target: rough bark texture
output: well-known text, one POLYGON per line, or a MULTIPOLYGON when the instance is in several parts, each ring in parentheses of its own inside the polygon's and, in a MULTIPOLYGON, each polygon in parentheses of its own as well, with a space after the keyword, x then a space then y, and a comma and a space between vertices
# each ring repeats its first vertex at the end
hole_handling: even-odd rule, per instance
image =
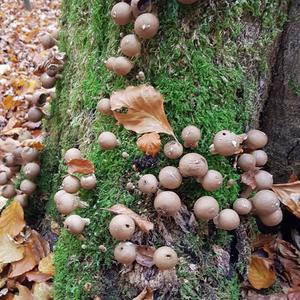
POLYGON ((296 0, 291 2, 289 14, 289 20, 286 25, 282 34, 278 53, 275 65, 273 69, 273 76, 267 101, 261 117, 261 128, 269 137, 269 142, 266 148, 269 158, 268 166, 274 177, 274 182, 286 182, 290 174, 300 175, 300 79, 300 1, 296 0))

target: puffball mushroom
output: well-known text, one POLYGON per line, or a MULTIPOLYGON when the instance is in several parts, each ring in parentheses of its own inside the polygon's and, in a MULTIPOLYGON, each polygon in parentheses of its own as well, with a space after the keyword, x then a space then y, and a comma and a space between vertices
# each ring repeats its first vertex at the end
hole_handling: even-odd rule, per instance
POLYGON ((42 74, 40 78, 41 84, 42 82, 42 87, 46 88, 44 89, 49 89, 54 87, 57 79, 55 78, 57 77, 53 77, 49 76, 46 72, 42 74))
POLYGON ((280 207, 280 203, 275 193, 269 190, 262 190, 258 192, 257 192, 253 198, 252 199, 252 204, 255 210, 255 213, 260 216, 268 215, 274 212, 280 207))
POLYGON ((201 137, 201 131, 196 126, 190 125, 189 125, 182 130, 181 136, 184 142, 184 147, 189 148, 196 148, 201 137))
POLYGON ((115 61, 116 57, 110 57, 104 62, 107 69, 111 71, 115 71, 114 70, 115 61))
POLYGON ((208 167, 206 159, 201 155, 197 153, 188 153, 181 158, 179 162, 179 170, 182 176, 185 177, 190 177, 188 176, 199 178, 203 177, 207 172, 208 171, 208 167))
POLYGON ((164 150, 163 150, 166 157, 170 159, 176 159, 182 156, 183 152, 183 146, 178 142, 174 140, 169 142, 164 146, 164 150))
POLYGON ((150 174, 144 174, 140 179, 138 183, 138 187, 141 192, 146 194, 150 194, 155 193, 158 189, 158 181, 154 175, 150 174))
POLYGON ((267 135, 263 132, 254 128, 246 133, 247 134, 247 138, 245 142, 245 145, 250 149, 254 150, 262 148, 267 144, 268 140, 268 139, 267 135))
POLYGON ((178 169, 179 168, 177 168, 173 166, 168 166, 161 169, 161 170, 159 174, 159 181, 162 186, 167 189, 175 189, 179 187, 181 185, 182 181, 182 177, 178 169))
POLYGON ((141 44, 135 34, 129 34, 125 36, 124 36, 121 41, 120 46, 122 54, 129 57, 136 57, 140 55, 141 53, 141 44))
POLYGON ((217 216, 213 219, 214 223, 218 228, 231 231, 232 230, 236 229, 239 225, 240 224, 240 220, 239 216, 236 211, 235 211, 231 209, 225 209, 221 211, 218 216, 217 216))
POLYGON ((71 148, 67 150, 64 156, 64 161, 67 163, 72 160, 75 159, 82 159, 82 155, 79 149, 75 148, 71 148))
POLYGON ((15 196, 16 195, 16 191, 14 185, 10 184, 5 184, 7 185, 2 186, 1 191, 1 195, 6 198, 9 199, 15 196))
POLYGON ((89 174, 91 175, 85 175, 80 178, 80 184, 83 189, 90 190, 94 189, 96 187, 97 181, 96 176, 93 174, 89 174))
POLYGON ((59 190, 59 191, 55 193, 54 198, 54 202, 57 203, 61 202, 61 200, 62 200, 64 196, 67 192, 66 192, 63 190, 59 190))
POLYGON ((45 49, 49 49, 56 45, 56 41, 50 34, 46 33, 42 35, 41 35, 39 39, 41 43, 44 48, 45 49))
POLYGON ((116 57, 114 61, 114 65, 113 70, 116 74, 120 76, 124 76, 128 74, 132 69, 133 68, 133 64, 128 58, 121 56, 117 57, 116 57))
POLYGON ((240 215, 246 215, 250 213, 252 209, 252 202, 245 198, 238 198, 233 204, 233 209, 240 215))
POLYGON ((275 226, 281 223, 281 222, 283 218, 282 210, 280 208, 278 209, 272 213, 267 215, 261 216, 260 217, 261 222, 265 225, 268 226, 275 226))
POLYGON ((21 156, 22 158, 25 163, 33 162, 34 161, 38 159, 39 155, 39 151, 34 148, 29 147, 25 147, 22 149, 21 156))
POLYGON ((70 175, 69 175, 65 177, 62 182, 62 186, 65 191, 69 193, 74 194, 78 192, 80 188, 80 182, 78 178, 74 176, 70 175))
POLYGON ((145 39, 150 39, 154 37, 157 33, 159 28, 159 21, 157 17, 154 14, 150 13, 145 13, 137 17, 134 24, 134 30, 135 32, 140 38, 145 39))
POLYGON ((112 115, 112 112, 110 103, 110 99, 106 98, 102 98, 97 104, 97 108, 96 106, 97 111, 101 113, 103 115, 112 115))
POLYGON ((5 171, 1 171, 0 174, 0 185, 4 185, 7 184, 9 179, 6 172, 5 171))
POLYGON ((114 23, 121 26, 124 25, 128 24, 132 19, 132 13, 130 5, 124 2, 120 2, 116 4, 115 4, 112 9, 111 12, 111 16, 114 23))
POLYGON ((168 216, 174 216, 179 210, 181 206, 181 201, 179 197, 175 192, 169 191, 161 191, 156 197, 154 201, 154 206, 156 211, 160 214, 168 216))
POLYGON ((204 190, 212 192, 218 189, 222 186, 223 182, 223 177, 221 173, 215 170, 208 170, 208 171, 205 176, 197 180, 201 182, 201 184, 204 190))
POLYGON ((246 153, 243 153, 238 159, 237 164, 240 169, 246 172, 247 171, 254 169, 256 165, 256 160, 254 156, 250 154, 246 153))
POLYGON ((115 135, 111 132, 106 131, 108 132, 103 132, 99 135, 98 142, 100 146, 103 150, 111 150, 115 148, 119 145, 119 143, 115 135))
POLYGON ((179 3, 184 4, 192 4, 198 1, 196 0, 177 0, 179 3))
POLYGON ((259 170, 254 177, 256 184, 256 189, 259 190, 264 190, 271 189, 273 184, 273 175, 268 172, 263 170, 259 170))
POLYGON ((142 9, 142 6, 139 10, 138 6, 138 2, 141 0, 132 0, 131 3, 131 9, 134 17, 137 17, 142 14, 151 12, 152 6, 152 5, 151 1, 147 1, 149 2, 147 3, 151 2, 149 3, 151 4, 144 6, 146 7, 142 9))
POLYGON ((227 130, 223 130, 219 132, 214 136, 213 145, 215 152, 223 156, 229 156, 233 155, 239 151, 239 149, 240 143, 239 138, 236 134, 231 132, 227 130))
POLYGON ((36 184, 33 182, 27 179, 26 179, 22 180, 22 181, 20 185, 20 190, 24 193, 28 195, 30 195, 34 192, 36 188, 36 184))
POLYGON ((79 200, 79 197, 76 196, 72 194, 65 192, 66 193, 61 193, 59 198, 57 199, 56 204, 56 205, 58 212, 62 214, 67 215, 71 213, 77 208, 84 208, 88 207, 88 204, 85 202, 79 200))
POLYGON ((128 265, 134 262, 136 258, 136 245, 130 242, 121 242, 115 247, 114 252, 114 256, 115 258, 118 262, 123 264, 128 265))
POLYGON ((165 246, 159 248, 154 252, 153 259, 154 263, 159 270, 169 270, 175 267, 178 262, 178 257, 176 253, 172 248, 165 246))
POLYGON ((121 215, 114 216, 111 221, 109 225, 109 230, 111 235, 116 239, 122 241, 129 239, 130 239, 133 234, 135 230, 135 224, 132 218, 131 218, 127 215, 123 214, 119 214, 121 215))
POLYGON ((268 156, 266 152, 262 150, 256 150, 250 153, 255 157, 256 162, 256 166, 259 167, 264 166, 267 162, 268 160, 268 156))
POLYGON ((78 215, 71 215, 67 217, 64 222, 64 226, 69 233, 74 234, 78 234, 82 233, 85 227, 86 226, 90 224, 90 219, 86 218, 83 218, 78 215))
POLYGON ((39 164, 38 164, 34 162, 29 162, 31 163, 27 163, 23 168, 23 171, 26 178, 32 180, 36 178, 39 174, 40 172, 40 168, 39 164))
POLYGON ((42 119, 44 115, 42 111, 37 107, 34 106, 32 107, 28 110, 27 117, 27 119, 32 122, 38 122, 42 119))
POLYGON ((215 198, 214 198, 210 196, 204 196, 202 197, 201 197, 195 202, 193 210, 196 217, 197 218, 203 221, 208 221, 212 219, 218 215, 219 211, 219 205, 215 198))
POLYGON ((27 207, 28 203, 28 195, 23 193, 22 194, 16 195, 14 198, 14 200, 20 203, 20 204, 23 208, 27 207))
POLYGON ((44 92, 46 91, 40 90, 38 90, 34 92, 32 96, 32 101, 31 101, 33 105, 40 107, 44 105, 46 103, 48 95, 48 94, 44 92))
POLYGON ((4 165, 8 167, 12 167, 15 166, 15 158, 13 154, 11 153, 7 153, 7 155, 6 153, 2 159, 4 165))

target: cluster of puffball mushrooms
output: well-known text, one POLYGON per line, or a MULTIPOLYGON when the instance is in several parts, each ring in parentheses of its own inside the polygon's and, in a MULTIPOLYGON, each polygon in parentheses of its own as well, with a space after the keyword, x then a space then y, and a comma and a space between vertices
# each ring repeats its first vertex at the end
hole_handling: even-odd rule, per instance
MULTIPOLYGON (((68 215, 64 222, 65 228, 72 234, 80 234, 84 229, 91 221, 87 218, 83 218, 78 215, 72 213, 78 208, 85 208, 89 206, 85 201, 81 201, 78 195, 80 188, 87 190, 91 190, 95 188, 97 182, 95 174, 90 174, 88 175, 83 175, 79 178, 72 175, 68 175, 63 179, 62 184, 62 189, 57 192, 54 196, 54 200, 56 204, 57 211, 63 215, 68 215)), ((79 149, 75 148, 70 148, 65 152, 64 158, 65 164, 75 159, 83 159, 82 155, 79 149)))

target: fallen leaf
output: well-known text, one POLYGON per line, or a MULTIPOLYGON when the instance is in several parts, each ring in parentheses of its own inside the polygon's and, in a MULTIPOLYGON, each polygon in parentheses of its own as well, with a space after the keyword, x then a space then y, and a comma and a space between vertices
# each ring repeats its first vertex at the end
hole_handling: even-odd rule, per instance
POLYGON ((151 288, 147 287, 148 288, 144 288, 144 290, 136 297, 132 299, 134 300, 153 300, 154 298, 153 294, 153 290, 151 288))
POLYGON ((283 184, 274 184, 271 189, 275 192, 279 199, 284 205, 288 207, 288 208, 293 214, 299 218, 300 218, 300 181, 295 182, 283 184))
POLYGON ((18 127, 22 124, 21 123, 16 117, 12 116, 9 120, 5 127, 3 128, 1 133, 4 134, 16 127, 18 127))
POLYGON ((6 294, 3 298, 2 296, 1 300, 13 300, 14 299, 14 295, 11 293, 6 294))
POLYGON ((241 176, 241 182, 242 182, 248 186, 249 186, 254 190, 256 188, 256 184, 255 177, 256 173, 260 170, 258 168, 254 168, 256 169, 253 169, 243 173, 241 176))
POLYGON ((34 139, 28 139, 24 141, 21 144, 21 146, 26 147, 30 147, 34 148, 39 151, 42 151, 44 148, 44 146, 42 142, 34 139))
POLYGON ((38 270, 42 273, 49 275, 54 276, 55 272, 54 261, 54 257, 53 253, 50 253, 49 255, 42 259, 39 263, 38 270))
POLYGON ((159 153, 161 146, 161 142, 159 134, 155 132, 151 133, 150 133, 142 135, 139 139, 138 137, 137 144, 138 148, 142 151, 147 155, 155 156, 155 155, 159 153))
POLYGON ((5 234, 3 234, 0 238, 0 264, 12 263, 13 262, 20 261, 23 257, 24 251, 24 247, 19 245, 16 243, 10 238, 5 234))
POLYGON ((147 133, 151 132, 164 133, 174 136, 173 130, 166 117, 164 110, 163 102, 164 100, 161 94, 151 86, 143 85, 136 87, 130 86, 123 90, 117 91, 112 94, 110 101, 114 116, 117 119, 119 124, 123 125, 126 129, 134 131, 139 134, 147 133))
POLYGON ((121 204, 117 204, 108 209, 110 212, 118 214, 124 214, 130 216, 134 221, 139 228, 143 231, 148 233, 151 229, 152 231, 154 227, 154 224, 143 217, 134 212, 130 209, 125 206, 126 205, 121 204))
POLYGON ((45 282, 52 278, 52 275, 45 274, 37 271, 30 271, 25 274, 25 275, 28 281, 39 282, 45 282))
POLYGON ((68 173, 71 174, 77 173, 82 174, 88 175, 94 173, 95 171, 94 165, 90 160, 82 159, 72 159, 67 163, 68 167, 68 173))
POLYGON ((49 300, 53 298, 53 286, 48 283, 43 282, 41 283, 36 283, 33 285, 33 289, 32 289, 34 300, 49 300))
POLYGON ((136 258, 136 262, 143 266, 147 267, 151 267, 154 265, 153 256, 156 249, 155 247, 145 246, 138 245, 136 248, 136 252, 137 254, 136 258))
POLYGON ((26 287, 22 285, 18 284, 17 283, 17 288, 19 291, 19 295, 15 295, 13 299, 16 300, 34 300, 33 296, 29 289, 26 287))
POLYGON ((22 103, 22 102, 18 100, 14 100, 14 97, 11 95, 9 95, 4 97, 2 102, 1 102, 3 107, 7 110, 12 110, 21 105, 22 103))
POLYGON ((15 201, 12 201, 12 202, 8 207, 4 209, 0 217, 0 236, 4 235, 11 235, 9 236, 14 237, 17 235, 21 232, 25 225, 23 208, 22 207, 19 202, 15 201))
POLYGON ((14 151, 20 144, 17 140, 12 139, 12 138, 9 137, 4 140, 1 140, 0 138, 0 150, 4 152, 10 152, 10 153, 14 151))
POLYGON ((273 265, 273 261, 267 258, 260 257, 256 256, 251 256, 251 260, 249 265, 248 268, 248 279, 252 286, 256 289, 261 289, 270 287, 274 282, 276 278, 276 274, 273 265))

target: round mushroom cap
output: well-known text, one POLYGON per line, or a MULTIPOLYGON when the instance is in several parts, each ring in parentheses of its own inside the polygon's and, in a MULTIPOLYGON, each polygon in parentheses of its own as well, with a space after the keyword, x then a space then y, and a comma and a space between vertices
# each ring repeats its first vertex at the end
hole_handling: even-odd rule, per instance
POLYGON ((146 13, 151 12, 152 6, 151 0, 150 2, 149 0, 150 4, 151 5, 146 5, 145 8, 143 6, 140 10, 138 7, 138 2, 141 0, 131 0, 131 9, 134 16, 135 17, 137 17, 142 14, 146 13))
POLYGON ((54 87, 57 79, 55 78, 57 77, 53 77, 49 76, 46 72, 42 74, 40 78, 41 84, 42 82, 42 87, 46 88, 44 89, 49 89, 54 87))
POLYGON ((24 147, 21 152, 21 157, 24 162, 29 163, 34 161, 38 159, 39 155, 39 151, 34 148, 28 147, 24 147))
POLYGON ((182 156, 183 152, 183 146, 178 142, 174 140, 169 142, 164 146, 164 153, 167 158, 172 159, 176 159, 182 156))
POLYGON ((133 68, 133 64, 128 58, 121 56, 117 57, 116 57, 114 61, 114 66, 113 70, 116 74, 120 76, 124 76, 128 74, 132 69, 133 68))
POLYGON ((95 174, 91 174, 89 175, 85 175, 80 178, 80 184, 83 189, 90 190, 94 189, 96 187, 97 181, 95 174))
POLYGON ((46 33, 42 35, 39 38, 39 39, 41 43, 44 48, 45 49, 49 49, 56 45, 56 41, 55 40, 50 34, 46 33))
POLYGON ((100 146, 103 150, 111 150, 117 147, 119 143, 115 135, 111 132, 103 132, 99 135, 98 142, 100 146))
POLYGON ((162 186, 167 189, 175 189, 179 187, 181 185, 182 181, 182 177, 178 169, 179 168, 177 168, 173 166, 168 166, 161 169, 161 170, 159 174, 159 181, 162 186))
POLYGON ((68 193, 69 193, 73 194, 78 192, 80 188, 80 182, 78 178, 74 176, 70 175, 68 175, 63 179, 62 186, 64 190, 68 193))
POLYGON ((136 57, 140 55, 141 53, 141 44, 135 34, 128 34, 122 38, 120 45, 121 51, 123 54, 129 57, 136 57))
POLYGON ((249 214, 252 210, 252 202, 245 198, 238 198, 233 204, 233 209, 240 215, 245 215, 249 214))
POLYGON ((128 265, 134 262, 136 258, 136 245, 130 242, 121 242, 115 247, 114 252, 114 256, 116 260, 120 263, 127 265, 128 265))
POLYGON ((201 133, 200 129, 195 126, 191 125, 189 125, 182 130, 181 136, 184 142, 184 146, 187 148, 196 148, 201 137, 201 133))
POLYGON ((245 142, 245 145, 250 149, 254 150, 262 148, 267 144, 268 140, 268 139, 267 135, 263 132, 259 130, 255 129, 253 129, 247 132, 247 138, 245 142))
POLYGON ((110 57, 105 61, 105 65, 108 70, 113 71, 114 71, 114 69, 116 57, 110 57))
POLYGON ((111 221, 109 225, 109 230, 111 235, 116 239, 122 241, 129 239, 130 239, 133 234, 135 230, 135 224, 133 220, 133 219, 126 215, 122 214, 119 215, 115 216, 114 216, 111 221))
POLYGON ((240 169, 246 172, 255 168, 256 164, 256 160, 254 156, 250 154, 247 153, 243 153, 238 159, 237 164, 240 169))
POLYGON ((15 162, 15 158, 13 154, 11 153, 6 153, 2 159, 4 165, 8 167, 12 167, 16 165, 15 162))
POLYGON ((4 185, 7 184, 9 179, 7 173, 4 171, 0 171, 0 185, 4 185))
POLYGON ((163 270, 169 270, 175 267, 178 261, 178 257, 176 253, 172 248, 165 246, 158 248, 155 252, 153 256, 153 259, 154 263, 158 269, 163 270))
POLYGON ((38 164, 34 162, 29 162, 23 167, 23 171, 25 176, 26 177, 31 180, 35 179, 39 174, 40 172, 40 168, 39 164, 38 164))
POLYGON ((21 194, 19 194, 14 197, 14 200, 20 203, 20 205, 24 208, 26 208, 28 204, 28 195, 23 193, 21 194))
POLYGON ((27 179, 26 179, 22 180, 22 181, 20 185, 20 190, 24 193, 28 195, 32 194, 34 192, 36 188, 36 184, 33 182, 27 179))
POLYGON ((67 192, 63 190, 60 190, 56 192, 54 196, 54 202, 56 203, 60 203, 64 197, 64 196, 67 192))
POLYGON ((218 215, 219 211, 219 205, 215 198, 214 198, 210 196, 204 196, 200 198, 195 202, 193 210, 196 217, 197 218, 203 221, 208 221, 212 219, 218 215))
POLYGON ((158 19, 154 14, 150 13, 145 13, 139 16, 138 16, 134 24, 134 30, 135 32, 140 38, 145 39, 150 39, 154 37, 157 33, 159 28, 159 21, 158 19))
POLYGON ((140 191, 146 194, 150 194, 155 193, 158 189, 158 181, 154 175, 150 174, 146 174, 141 177, 138 183, 138 187, 140 191))
POLYGON ((161 191, 156 197, 154 201, 154 206, 156 211, 160 214, 168 216, 174 216, 179 210, 181 206, 181 201, 179 197, 175 192, 169 191, 161 191))
POLYGON ((197 153, 189 153, 187 154, 186 154, 180 159, 179 164, 179 170, 182 176, 185 177, 193 177, 200 178, 204 176, 208 171, 208 167, 206 159, 201 155, 197 153))
POLYGON ((201 184, 204 190, 212 192, 218 189, 222 186, 223 182, 223 177, 221 173, 215 170, 208 170, 208 171, 204 177, 200 179, 201 184))
POLYGON ((255 158, 256 162, 256 166, 260 167, 265 165, 266 164, 268 160, 268 156, 266 152, 262 150, 254 150, 256 151, 252 151, 251 153, 255 158))
POLYGON ((97 104, 97 108, 96 106, 97 111, 98 111, 103 115, 112 115, 111 105, 110 104, 110 99, 106 98, 102 98, 97 104))
POLYGON ((281 223, 281 222, 283 218, 283 214, 281 209, 280 208, 278 209, 272 213, 267 215, 261 216, 260 217, 261 222, 265 225, 268 226, 276 226, 281 223))
POLYGON ((271 189, 273 184, 273 175, 268 172, 263 170, 259 170, 256 174, 255 176, 256 188, 258 190, 264 190, 271 189))
POLYGON ((238 214, 234 210, 230 209, 225 209, 221 211, 218 216, 217 216, 213 219, 214 223, 218 228, 231 231, 232 230, 236 229, 239 225, 240 223, 240 219, 238 214))
POLYGON ((1 195, 5 198, 9 199, 15 196, 16 195, 16 191, 14 185, 10 184, 5 184, 7 185, 2 186, 1 191, 1 195))
POLYGON ((130 5, 125 2, 118 2, 118 3, 114 5, 111 11, 111 15, 112 19, 116 24, 121 26, 124 25, 128 24, 132 19, 132 14, 130 5))
POLYGON ((81 234, 87 224, 87 222, 82 218, 78 215, 69 215, 64 222, 64 226, 67 230, 69 232, 73 234, 81 234))
POLYGON ((62 215, 67 215, 73 212, 78 206, 78 201, 76 196, 72 194, 65 192, 63 195, 62 192, 60 196, 55 199, 57 199, 56 203, 56 207, 59 213, 64 214, 62 215))
POLYGON ((75 159, 82 159, 82 155, 79 149, 75 148, 71 148, 67 150, 64 156, 64 159, 66 163, 67 163, 72 160, 75 159))
POLYGON ((27 119, 32 122, 38 122, 42 119, 44 115, 42 111, 37 107, 34 106, 32 107, 28 110, 27 117, 27 119))
POLYGON ((234 133, 231 132, 227 130, 222 130, 215 135, 213 143, 215 151, 219 154, 225 156, 231 156, 239 152, 240 142, 238 136, 234 133))
POLYGON ((255 210, 255 213, 260 216, 268 215, 274 212, 280 208, 280 203, 275 193, 269 190, 262 190, 258 192, 257 192, 255 196, 252 199, 252 204, 255 210))

